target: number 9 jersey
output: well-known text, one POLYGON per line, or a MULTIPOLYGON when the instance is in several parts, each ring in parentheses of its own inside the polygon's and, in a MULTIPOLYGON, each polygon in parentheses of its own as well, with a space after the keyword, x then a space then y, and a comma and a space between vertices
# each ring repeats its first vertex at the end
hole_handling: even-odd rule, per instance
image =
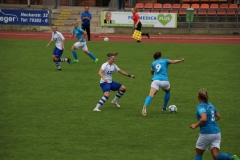
POLYGON ((165 59, 159 58, 161 59, 156 59, 152 64, 151 70, 155 72, 154 73, 152 80, 168 81, 169 81, 168 78, 168 69, 169 61, 171 60, 167 59, 165 59))

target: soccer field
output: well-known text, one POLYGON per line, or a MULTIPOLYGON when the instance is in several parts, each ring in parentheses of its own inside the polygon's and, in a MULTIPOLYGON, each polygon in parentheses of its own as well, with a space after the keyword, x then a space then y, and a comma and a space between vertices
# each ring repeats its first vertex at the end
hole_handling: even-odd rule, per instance
MULTIPOLYGON (((88 42, 88 49, 99 58, 99 63, 95 64, 91 59, 80 50, 77 50, 80 62, 71 66, 66 63, 60 63, 62 71, 57 70, 52 60, 52 52, 54 45, 46 48, 48 40, 14 40, 0 39, 0 147, 0 160, 7 160, 143 160, 193 160, 195 153, 195 145, 199 132, 199 128, 192 130, 188 127, 197 121, 195 116, 196 108, 198 104, 197 93, 200 88, 207 88, 211 101, 219 111, 221 118, 218 123, 222 134, 221 151, 234 154, 240 155, 240 142, 239 137, 240 89, 239 81, 240 77, 239 71, 240 45, 172 44, 154 43, 98 42, 88 42), (185 62, 169 66, 169 78, 171 86, 171 97, 168 105, 173 104, 178 107, 178 113, 174 114, 161 111, 163 103, 164 92, 159 91, 148 107, 148 115, 144 118, 141 113, 144 101, 149 92, 151 80, 150 68, 153 60, 153 54, 157 51, 161 51, 164 58, 176 59, 185 58, 185 62), (116 58, 116 63, 120 69, 135 75, 137 79, 133 79, 114 73, 113 79, 126 86, 127 91, 119 101, 121 108, 117 108, 110 103, 117 92, 111 92, 110 98, 101 108, 102 112, 92 112, 102 94, 99 82, 98 72, 102 64, 107 61, 107 53, 119 51, 119 55, 116 58)), ((65 48, 62 58, 73 57, 70 49, 74 41, 66 41, 65 48)), ((210 152, 206 151, 203 157, 204 160, 212 160, 210 152)))

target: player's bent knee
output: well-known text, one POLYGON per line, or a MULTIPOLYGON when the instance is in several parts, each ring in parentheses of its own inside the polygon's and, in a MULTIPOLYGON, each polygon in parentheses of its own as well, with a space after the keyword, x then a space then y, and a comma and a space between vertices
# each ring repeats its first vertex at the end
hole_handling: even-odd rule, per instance
POLYGON ((105 96, 109 98, 110 96, 110 92, 105 92, 104 95, 105 96))
POLYGON ((71 47, 72 52, 73 51, 77 48, 73 45, 72 47, 71 47))
POLYGON ((119 90, 124 91, 126 91, 126 87, 122 85, 119 90))

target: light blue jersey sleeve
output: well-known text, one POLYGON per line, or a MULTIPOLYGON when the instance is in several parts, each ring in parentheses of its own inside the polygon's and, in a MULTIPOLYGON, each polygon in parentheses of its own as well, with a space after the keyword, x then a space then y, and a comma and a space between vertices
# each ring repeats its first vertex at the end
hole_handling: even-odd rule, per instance
POLYGON ((197 113, 200 115, 204 113, 206 113, 206 109, 204 107, 200 106, 197 108, 197 113))

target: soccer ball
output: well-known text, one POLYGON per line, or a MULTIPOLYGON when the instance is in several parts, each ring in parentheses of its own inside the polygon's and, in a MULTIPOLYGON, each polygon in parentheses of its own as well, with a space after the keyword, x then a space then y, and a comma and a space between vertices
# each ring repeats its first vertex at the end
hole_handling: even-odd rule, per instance
POLYGON ((176 113, 177 111, 177 107, 174 105, 170 105, 168 108, 169 112, 172 113, 176 113))
POLYGON ((106 42, 110 41, 109 40, 109 38, 105 37, 104 40, 106 42))

